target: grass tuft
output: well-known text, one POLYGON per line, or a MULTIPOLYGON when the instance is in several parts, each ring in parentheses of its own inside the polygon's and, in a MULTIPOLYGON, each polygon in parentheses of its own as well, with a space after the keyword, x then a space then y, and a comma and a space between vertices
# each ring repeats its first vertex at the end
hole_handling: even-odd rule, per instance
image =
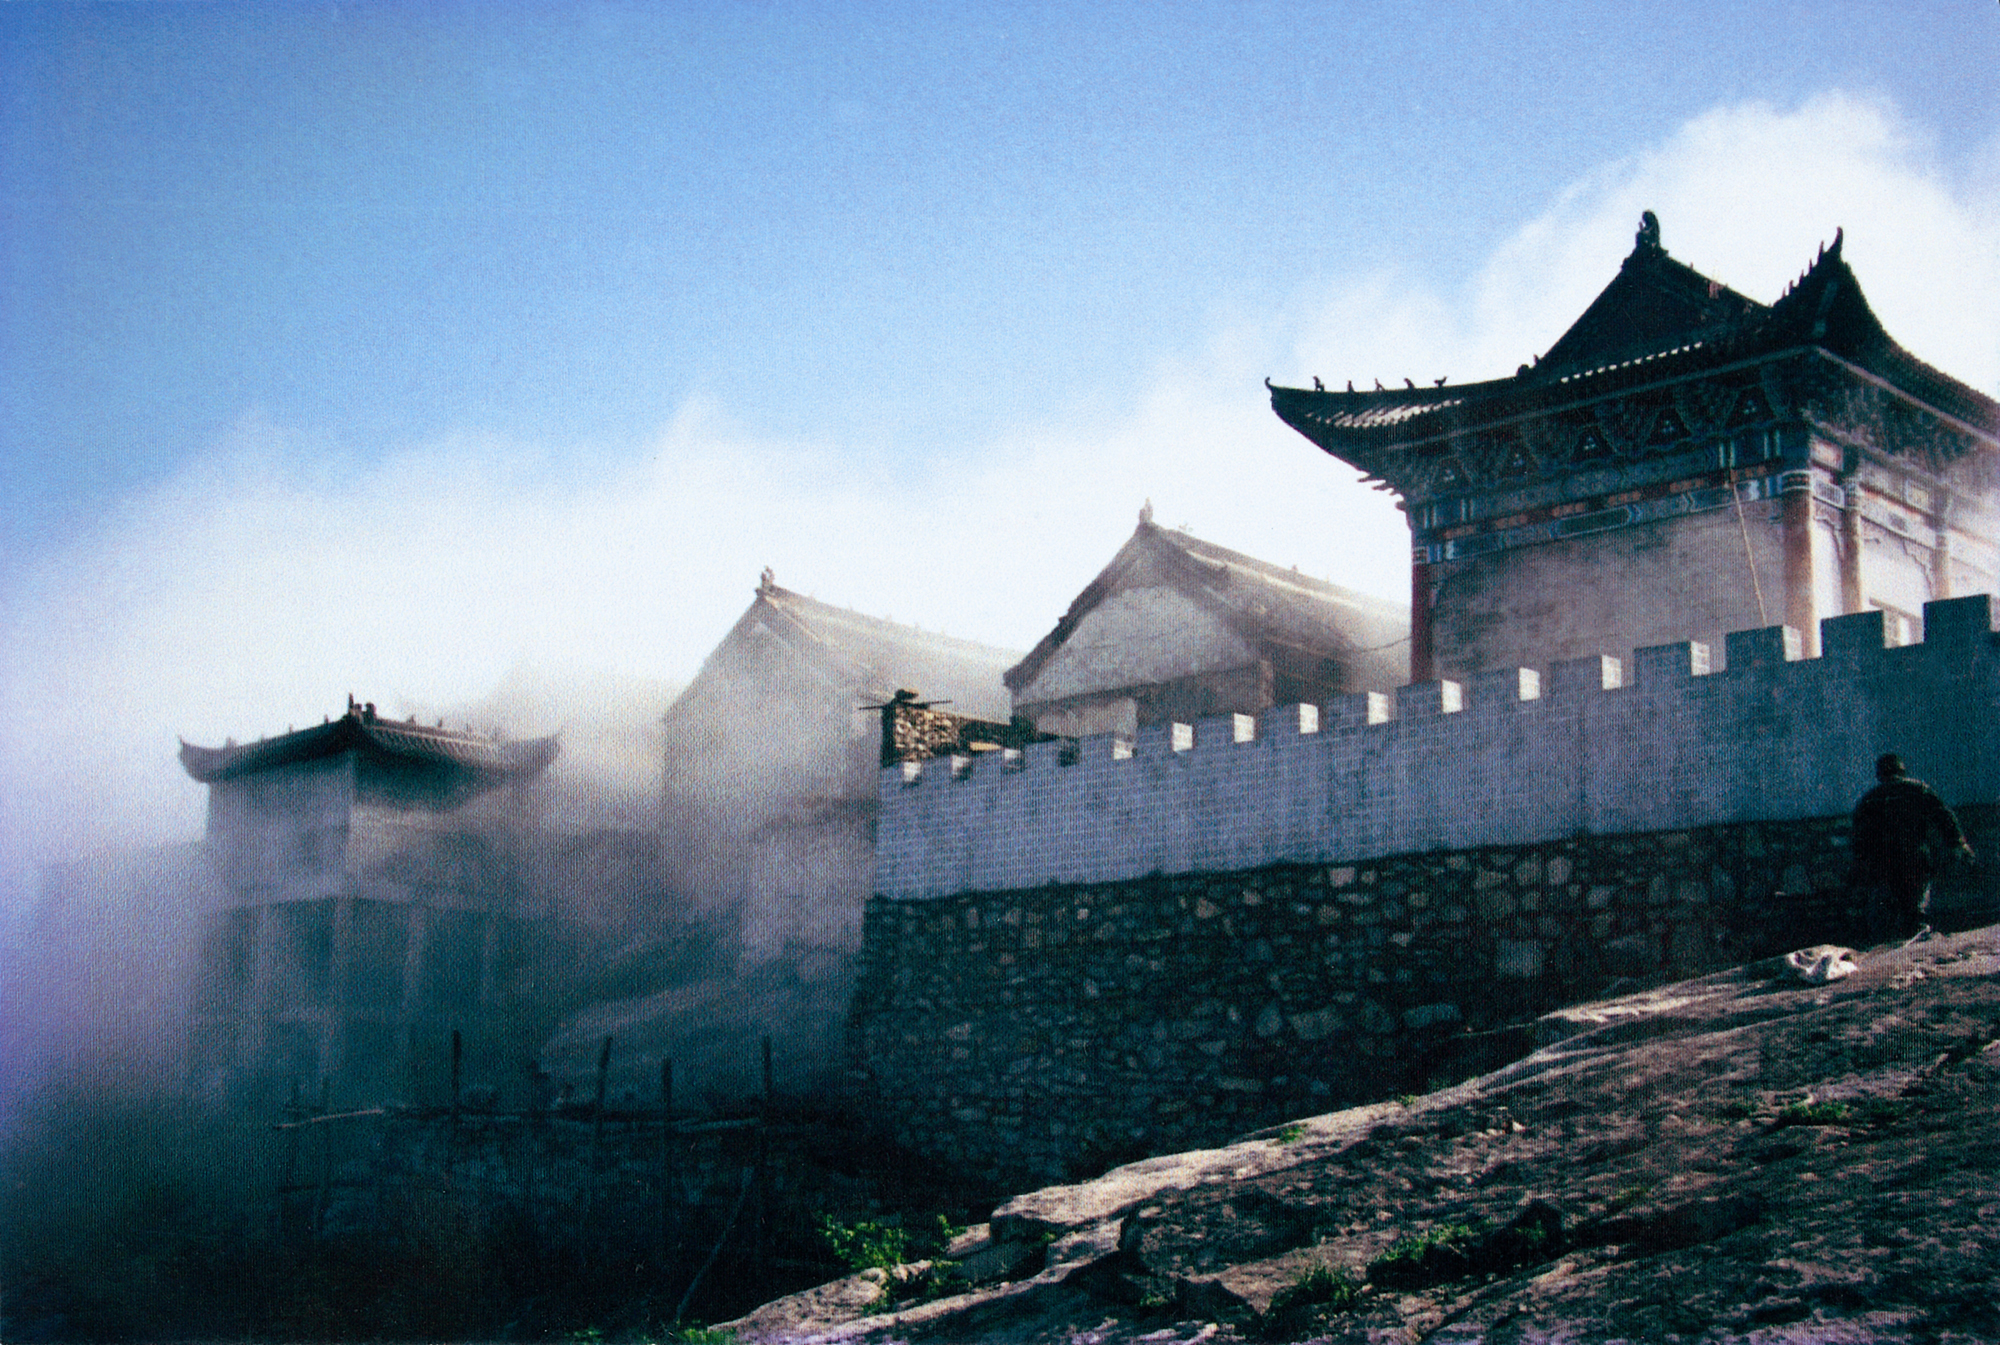
POLYGON ((1314 1308, 1331 1313, 1349 1312, 1356 1307, 1365 1291, 1363 1283, 1344 1267, 1333 1267, 1315 1261, 1303 1269, 1275 1295, 1263 1317, 1263 1334, 1291 1338, 1304 1325, 1306 1317, 1314 1308))
POLYGON ((1853 1110, 1847 1103, 1835 1101, 1822 1102, 1806 1099, 1787 1104, 1779 1110, 1774 1121, 1774 1126, 1814 1126, 1842 1124, 1849 1120, 1853 1110))
POLYGON ((1484 1230, 1473 1224, 1448 1222, 1419 1233, 1400 1238, 1371 1263, 1371 1271, 1379 1267, 1394 1269, 1419 1266, 1432 1256, 1434 1249, 1463 1249, 1464 1245, 1476 1239, 1484 1230))
POLYGON ((1606 1198, 1605 1208, 1608 1213, 1616 1213, 1636 1204, 1651 1194, 1654 1188, 1651 1184, 1630 1184, 1617 1189, 1606 1198))

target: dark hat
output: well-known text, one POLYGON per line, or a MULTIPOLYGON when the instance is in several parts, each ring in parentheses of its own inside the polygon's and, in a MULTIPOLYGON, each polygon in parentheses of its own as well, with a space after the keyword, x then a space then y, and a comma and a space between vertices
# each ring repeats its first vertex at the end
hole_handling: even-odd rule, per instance
POLYGON ((1886 780, 1905 775, 1905 767, 1899 756, 1889 752, 1878 757, 1875 770, 1878 779, 1886 780))

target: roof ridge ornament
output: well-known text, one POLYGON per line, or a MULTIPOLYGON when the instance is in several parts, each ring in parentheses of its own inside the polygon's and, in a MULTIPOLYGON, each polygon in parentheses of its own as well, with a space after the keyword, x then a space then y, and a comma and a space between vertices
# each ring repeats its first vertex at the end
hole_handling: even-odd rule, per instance
POLYGON ((1659 219, 1652 210, 1642 211, 1640 226, 1635 236, 1634 256, 1658 254, 1664 255, 1664 249, 1661 242, 1659 219))

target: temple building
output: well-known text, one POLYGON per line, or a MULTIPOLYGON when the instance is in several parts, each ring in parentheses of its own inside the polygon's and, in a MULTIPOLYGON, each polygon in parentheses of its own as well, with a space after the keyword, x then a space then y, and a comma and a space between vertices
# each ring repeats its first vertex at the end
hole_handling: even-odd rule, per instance
POLYGON ((739 953, 747 966, 783 958, 816 969, 845 958, 859 945, 860 921, 873 871, 872 824, 882 747, 880 708, 906 689, 965 716, 1006 722, 1009 704, 1001 676, 1018 654, 834 606, 779 586, 766 570, 749 606, 666 713, 663 746, 666 863, 671 885, 699 911, 727 912, 740 929, 739 953))
POLYGON ((253 743, 207 748, 182 743, 181 760, 190 777, 209 787, 207 846, 218 906, 204 917, 187 1051, 197 1094, 242 1102, 266 1098, 295 1084, 326 1087, 346 1104, 439 1100, 449 1087, 452 1036, 485 1069, 519 1069, 548 1025, 537 1020, 534 955, 555 915, 523 884, 521 855, 535 829, 524 791, 558 753, 554 737, 512 742, 379 717, 373 705, 350 703, 344 715, 317 726, 253 743))
POLYGON ((1004 675, 1017 713, 1043 732, 1072 737, 1103 733, 1134 735, 1139 728, 1229 714, 1257 714, 1276 704, 1320 703, 1350 691, 1388 691, 1406 680, 1408 616, 1400 607, 1154 524, 1148 506, 1135 532, 1029 655, 1004 675))
POLYGON ((664 715, 662 739, 662 883, 672 895, 675 924, 661 924, 650 946, 634 944, 624 960, 634 968, 658 968, 647 987, 585 1007, 565 1021, 543 1052, 553 1074, 567 1080, 587 1077, 605 1036, 618 1040, 611 1087, 650 1096, 649 1061, 671 1056, 681 1077, 716 1095, 748 1095, 757 1085, 759 1038, 771 1037, 778 1077, 801 1089, 826 1084, 838 1070, 840 1034, 861 949, 863 912, 872 890, 879 769, 908 731, 949 723, 953 730, 977 726, 1005 736, 1011 716, 1002 674, 1020 654, 846 609, 780 586, 766 569, 748 606, 664 715))
POLYGON ((1797 632, 1798 654, 1815 655, 1820 618, 1878 609, 1911 639, 1926 601, 2000 589, 2000 403, 1914 358, 1887 335, 1865 300, 1836 235, 1801 278, 1769 307, 1737 293, 1668 256, 1650 211, 1620 272, 1549 351, 1506 378, 1470 384, 1335 390, 1271 387, 1273 411, 1311 441, 1396 493, 1412 532, 1412 681, 1448 678, 1693 640, 1719 650, 1724 632, 1783 624, 1797 632))

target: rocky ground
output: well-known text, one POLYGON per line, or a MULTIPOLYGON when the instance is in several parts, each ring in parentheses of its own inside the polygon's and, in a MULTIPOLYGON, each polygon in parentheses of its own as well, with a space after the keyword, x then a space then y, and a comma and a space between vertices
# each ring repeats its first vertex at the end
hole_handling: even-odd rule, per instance
POLYGON ((769 1304, 724 1329, 741 1342, 1060 1342, 1064 1345, 1212 1342, 2000 1341, 2000 926, 1857 954, 1852 975, 1816 984, 1779 960, 1553 1014, 1538 1024, 1542 1049, 1506 1068, 1443 1092, 1301 1120, 1225 1147, 1134 1163, 1090 1182, 1022 1194, 951 1246, 951 1259, 865 1273, 769 1304))

